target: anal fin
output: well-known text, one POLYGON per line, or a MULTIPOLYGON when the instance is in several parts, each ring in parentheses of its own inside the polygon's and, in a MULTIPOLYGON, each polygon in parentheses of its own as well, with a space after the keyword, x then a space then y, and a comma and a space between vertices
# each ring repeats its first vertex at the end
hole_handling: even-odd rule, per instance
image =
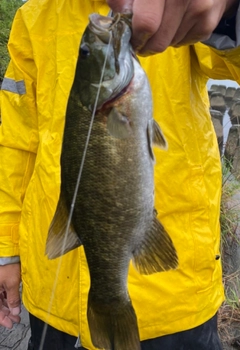
POLYGON ((178 264, 178 259, 176 250, 170 237, 166 231, 163 226, 153 214, 153 219, 152 224, 148 232, 146 232, 145 238, 133 253, 133 261, 136 268, 140 273, 146 275, 177 268, 178 264))
POLYGON ((78 247, 82 244, 74 229, 71 223, 67 232, 68 218, 69 214, 63 194, 61 192, 59 200, 56 211, 50 226, 47 239, 46 246, 45 254, 47 255, 49 259, 53 259, 65 254, 70 251, 78 247))

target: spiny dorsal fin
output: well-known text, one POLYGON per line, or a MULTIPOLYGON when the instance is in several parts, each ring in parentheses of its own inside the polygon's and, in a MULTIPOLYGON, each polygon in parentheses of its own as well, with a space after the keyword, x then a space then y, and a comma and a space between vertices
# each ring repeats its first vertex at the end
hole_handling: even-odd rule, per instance
POLYGON ((53 259, 58 257, 80 246, 81 242, 74 229, 71 223, 68 232, 66 232, 67 228, 68 217, 69 215, 64 198, 62 192, 61 192, 59 200, 56 211, 49 229, 46 245, 45 253, 49 259, 53 259))
POLYGON ((144 239, 140 244, 133 253, 133 261, 136 268, 141 274, 146 274, 146 275, 154 273, 168 270, 172 269, 176 269, 178 265, 178 259, 176 251, 172 241, 170 237, 162 225, 154 215, 150 230, 146 234, 144 239))

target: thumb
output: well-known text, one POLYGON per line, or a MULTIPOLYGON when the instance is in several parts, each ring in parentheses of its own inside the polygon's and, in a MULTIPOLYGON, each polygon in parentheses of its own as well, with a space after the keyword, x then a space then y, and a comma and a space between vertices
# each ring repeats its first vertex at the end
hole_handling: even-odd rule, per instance
POLYGON ((20 305, 18 306, 13 308, 9 307, 9 309, 12 315, 15 316, 19 315, 21 311, 21 309, 20 305))
POLYGON ((10 311, 12 315, 19 315, 21 311, 21 302, 19 289, 19 285, 18 283, 14 285, 11 288, 6 290, 7 292, 7 303, 10 311))

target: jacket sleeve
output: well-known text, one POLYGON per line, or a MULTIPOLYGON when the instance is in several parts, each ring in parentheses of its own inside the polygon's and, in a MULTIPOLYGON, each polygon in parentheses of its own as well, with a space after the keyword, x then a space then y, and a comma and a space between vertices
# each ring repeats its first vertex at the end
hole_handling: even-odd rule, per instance
POLYGON ((240 83, 240 59, 239 61, 240 53, 240 5, 235 16, 228 20, 222 19, 210 38, 203 43, 200 43, 193 46, 197 57, 199 66, 201 70, 208 78, 217 79, 229 79, 234 80, 240 83))
POLYGON ((0 114, 1 118, 0 133, 0 264, 10 263, 18 261, 19 249, 18 243, 19 239, 19 226, 23 201, 34 167, 38 144, 37 110, 35 97, 36 85, 36 67, 34 62, 32 48, 27 29, 19 9, 14 20, 8 46, 11 60, 1 87, 0 96, 0 114))

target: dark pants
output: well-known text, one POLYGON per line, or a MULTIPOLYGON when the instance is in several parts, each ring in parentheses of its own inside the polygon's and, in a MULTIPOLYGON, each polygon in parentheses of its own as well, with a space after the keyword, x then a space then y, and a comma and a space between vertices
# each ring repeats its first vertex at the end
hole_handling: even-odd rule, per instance
MULTIPOLYGON (((141 349, 144 350, 222 350, 221 342, 220 342, 217 331, 217 315, 216 315, 201 326, 185 331, 152 339, 146 340, 141 342, 141 349)), ((50 326, 46 327, 46 334, 44 344, 41 350, 75 350, 74 346, 76 343, 77 338, 57 330, 50 326)), ((45 323, 30 314, 30 323, 32 335, 29 343, 28 350, 39 350, 40 345, 45 323)), ((82 347, 78 350, 87 350, 82 347)), ((130 348, 125 350, 131 350, 130 348)))

